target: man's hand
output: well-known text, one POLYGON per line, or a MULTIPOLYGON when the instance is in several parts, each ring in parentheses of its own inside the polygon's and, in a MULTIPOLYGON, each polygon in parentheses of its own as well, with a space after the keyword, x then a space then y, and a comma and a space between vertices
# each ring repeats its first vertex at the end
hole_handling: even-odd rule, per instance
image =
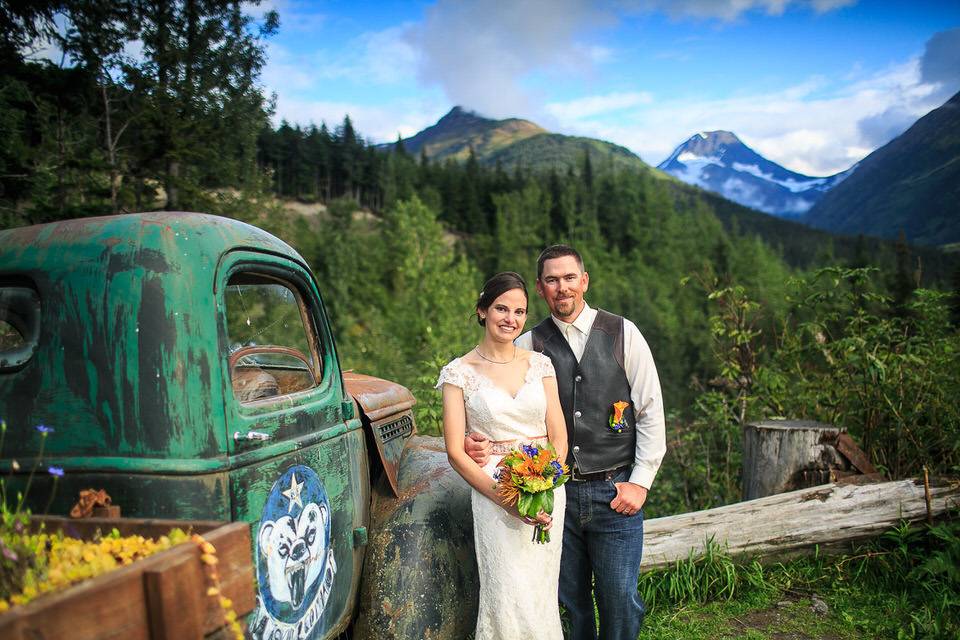
POLYGON ((474 432, 466 435, 464 442, 464 449, 468 456, 477 464, 482 467, 485 466, 489 459, 492 446, 486 436, 474 432))
POLYGON ((646 500, 648 492, 647 488, 630 482, 617 482, 615 486, 617 493, 616 497, 610 502, 610 507, 619 513, 626 515, 634 515, 642 508, 646 500))

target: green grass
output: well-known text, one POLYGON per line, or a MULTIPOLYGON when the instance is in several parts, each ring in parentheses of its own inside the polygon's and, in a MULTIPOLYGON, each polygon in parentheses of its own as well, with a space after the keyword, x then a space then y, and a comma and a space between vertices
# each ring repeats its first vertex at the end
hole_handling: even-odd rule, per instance
POLYGON ((670 570, 643 574, 639 586, 649 611, 641 637, 645 640, 745 638, 779 640, 836 640, 933 638, 956 640, 960 635, 960 523, 954 520, 934 527, 902 525, 852 555, 836 557, 817 556, 764 567, 756 562, 736 564, 716 544, 709 544, 705 555, 679 562, 670 570), (829 608, 825 613, 814 612, 813 599, 820 598, 829 608))

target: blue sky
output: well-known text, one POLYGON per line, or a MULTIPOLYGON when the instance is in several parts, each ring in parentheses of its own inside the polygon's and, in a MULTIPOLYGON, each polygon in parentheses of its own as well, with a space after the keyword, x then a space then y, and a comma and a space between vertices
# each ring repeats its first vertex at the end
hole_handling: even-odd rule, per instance
POLYGON ((361 133, 376 142, 391 141, 431 125, 457 103, 491 118, 522 117, 561 133, 599 137, 630 148, 651 164, 658 164, 679 144, 698 131, 724 129, 733 131, 761 154, 794 170, 817 176, 844 170, 960 90, 960 1, 892 2, 872 0, 626 0, 602 2, 579 0, 453 0, 390 2, 267 0, 256 10, 277 9, 281 19, 280 32, 268 41, 268 62, 261 80, 267 90, 276 94, 276 121, 337 125, 348 113, 361 133))

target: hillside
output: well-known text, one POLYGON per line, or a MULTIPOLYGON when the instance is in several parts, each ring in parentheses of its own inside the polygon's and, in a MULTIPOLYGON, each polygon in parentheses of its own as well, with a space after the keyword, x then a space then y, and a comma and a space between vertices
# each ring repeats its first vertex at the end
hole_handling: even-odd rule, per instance
MULTIPOLYGON (((406 152, 416 155, 423 153, 432 161, 466 160, 472 147, 479 164, 492 167, 498 164, 505 168, 512 168, 518 165, 528 169, 541 170, 555 169, 564 171, 570 168, 579 169, 582 165, 585 152, 589 151, 594 167, 611 167, 644 170, 650 168, 637 155, 624 147, 600 140, 552 133, 529 121, 516 118, 497 120, 486 118, 457 105, 436 123, 411 137, 401 140, 406 152)), ((395 142, 377 146, 384 150, 392 148, 395 142)))
MULTIPOLYGON (((548 133, 536 124, 523 119, 513 118, 502 120, 494 120, 482 117, 459 106, 456 106, 435 124, 402 141, 404 147, 410 154, 419 155, 423 152, 433 161, 442 161, 448 159, 465 160, 472 146, 478 159, 486 157, 508 146, 530 137, 548 133)), ((391 148, 392 144, 379 145, 380 148, 391 148)))
POLYGON ((551 133, 542 133, 507 146, 481 159, 482 163, 492 166, 498 163, 505 167, 520 165, 526 168, 565 171, 569 169, 579 170, 583 164, 585 154, 589 152, 593 166, 599 168, 630 169, 645 171, 650 168, 638 156, 626 148, 602 140, 551 133))
POLYGON ((866 157, 850 177, 825 195, 802 220, 811 225, 837 233, 852 234, 859 233, 895 239, 902 230, 909 242, 930 245, 941 245, 960 241, 960 92, 942 106, 923 117, 901 135, 866 157))
MULTIPOLYGON (((735 236, 756 236, 777 250, 787 264, 799 269, 814 269, 823 266, 833 259, 849 264, 889 265, 895 262, 896 244, 894 240, 861 235, 837 234, 755 211, 719 196, 690 186, 673 183, 677 209, 683 210, 692 206, 697 199, 704 200, 727 231, 735 236)), ((911 245, 909 251, 915 268, 919 265, 921 286, 946 289, 951 288, 951 276, 960 266, 960 252, 947 252, 935 247, 911 245)))

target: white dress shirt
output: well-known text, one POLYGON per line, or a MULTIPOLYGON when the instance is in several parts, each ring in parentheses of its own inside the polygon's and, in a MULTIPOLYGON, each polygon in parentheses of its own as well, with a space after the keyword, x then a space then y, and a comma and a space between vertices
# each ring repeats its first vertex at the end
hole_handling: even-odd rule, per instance
MULTIPOLYGON (((631 397, 636 419, 636 442, 635 459, 629 481, 649 489, 652 484, 666 451, 665 422, 660 384, 652 354, 645 340, 634 323, 624 317, 624 369, 631 391, 631 397)), ((551 315, 554 322, 566 339, 578 362, 581 358, 597 314, 596 310, 586 304, 573 323, 567 323, 551 315)), ((527 331, 514 342, 520 348, 532 350, 533 344, 531 331, 527 331)))

